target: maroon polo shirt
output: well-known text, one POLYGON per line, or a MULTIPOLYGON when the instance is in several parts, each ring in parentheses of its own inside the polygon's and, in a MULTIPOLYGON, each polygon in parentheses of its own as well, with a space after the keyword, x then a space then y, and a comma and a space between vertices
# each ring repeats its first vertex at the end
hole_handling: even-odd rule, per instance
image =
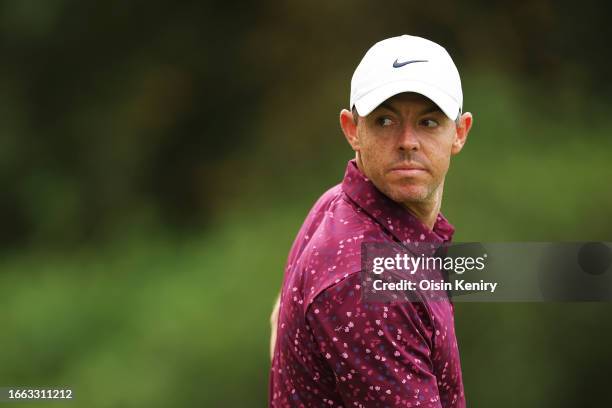
POLYGON ((439 215, 432 231, 401 206, 384 196, 360 171, 352 159, 348 164, 343 182, 329 190, 316 202, 298 233, 289 255, 282 288, 275 349, 270 375, 269 398, 272 407, 465 407, 465 402, 458 349, 454 327, 454 309, 450 301, 435 301, 388 303, 367 303, 361 301, 361 242, 420 242, 442 243, 451 240, 454 229, 443 216, 439 215))

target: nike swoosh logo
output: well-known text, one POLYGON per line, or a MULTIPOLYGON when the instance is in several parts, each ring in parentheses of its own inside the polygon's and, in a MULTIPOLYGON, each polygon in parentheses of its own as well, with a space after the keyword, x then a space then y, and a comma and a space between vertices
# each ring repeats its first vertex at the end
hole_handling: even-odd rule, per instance
POLYGON ((409 64, 413 63, 422 62, 428 62, 428 60, 410 60, 402 62, 398 62, 397 58, 393 63, 393 67, 396 68, 402 67, 409 64))

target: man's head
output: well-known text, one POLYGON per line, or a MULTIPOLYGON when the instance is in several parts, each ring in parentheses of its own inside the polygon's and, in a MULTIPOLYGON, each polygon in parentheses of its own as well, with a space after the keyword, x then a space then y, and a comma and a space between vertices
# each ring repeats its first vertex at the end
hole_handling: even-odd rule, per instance
POLYGON ((448 53, 439 45, 418 37, 402 36, 388 39, 375 44, 366 54, 353 75, 351 87, 351 111, 343 110, 340 115, 340 124, 349 143, 355 152, 359 168, 374 184, 383 193, 393 200, 410 207, 440 202, 445 178, 449 165, 451 156, 460 152, 465 142, 472 123, 471 113, 461 113, 462 91, 458 72, 448 53))

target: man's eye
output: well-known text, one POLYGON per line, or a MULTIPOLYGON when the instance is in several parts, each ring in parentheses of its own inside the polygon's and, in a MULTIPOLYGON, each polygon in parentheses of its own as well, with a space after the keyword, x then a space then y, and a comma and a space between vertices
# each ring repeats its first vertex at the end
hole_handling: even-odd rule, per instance
POLYGON ((379 126, 386 127, 390 126, 394 123, 393 122, 390 118, 386 117, 382 117, 377 120, 379 126))
POLYGON ((422 125, 429 128, 434 128, 438 126, 439 126, 439 124, 436 120, 430 119, 425 119, 421 121, 421 123, 422 125))

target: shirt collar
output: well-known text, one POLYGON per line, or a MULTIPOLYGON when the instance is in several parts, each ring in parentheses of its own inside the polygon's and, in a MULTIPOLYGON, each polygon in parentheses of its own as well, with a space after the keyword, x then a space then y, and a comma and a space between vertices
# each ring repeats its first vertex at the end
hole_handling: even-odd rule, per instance
POLYGON ((454 232, 454 228, 442 214, 438 214, 433 230, 429 230, 425 225, 406 209, 386 196, 378 190, 370 180, 363 175, 357 166, 355 159, 351 159, 348 163, 342 185, 342 189, 350 199, 372 217, 385 229, 401 242, 405 244, 419 242, 424 242, 441 244, 450 241, 454 232))

